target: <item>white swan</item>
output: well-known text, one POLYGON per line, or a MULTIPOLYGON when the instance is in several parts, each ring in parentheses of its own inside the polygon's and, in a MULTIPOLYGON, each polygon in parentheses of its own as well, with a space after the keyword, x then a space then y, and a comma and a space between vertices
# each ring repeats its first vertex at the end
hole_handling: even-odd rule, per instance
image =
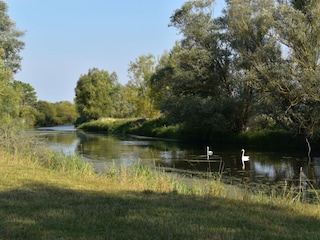
POLYGON ((245 150, 243 149, 241 150, 242 154, 241 158, 242 162, 242 168, 245 169, 245 163, 243 162, 249 161, 249 156, 245 156, 244 153, 245 155, 245 150))
POLYGON ((209 150, 209 146, 207 146, 207 158, 209 161, 209 156, 213 155, 213 151, 209 150))

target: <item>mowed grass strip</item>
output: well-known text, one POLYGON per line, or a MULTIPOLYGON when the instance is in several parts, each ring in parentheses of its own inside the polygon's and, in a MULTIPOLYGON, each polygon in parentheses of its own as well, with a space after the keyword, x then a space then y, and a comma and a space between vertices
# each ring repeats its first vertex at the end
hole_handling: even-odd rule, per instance
MULTIPOLYGON (((150 179, 149 173, 145 174, 149 180, 144 179, 141 175, 137 174, 130 177, 101 175, 87 175, 47 169, 39 165, 9 160, 4 157, 0 158, 0 239, 320 239, 320 206, 301 203, 290 203, 286 201, 260 202, 249 198, 245 200, 231 199, 203 192, 199 194, 190 193, 184 194, 168 187, 155 187, 149 183, 150 179)), ((162 180, 161 186, 165 185, 164 178, 156 178, 152 179, 162 180)))

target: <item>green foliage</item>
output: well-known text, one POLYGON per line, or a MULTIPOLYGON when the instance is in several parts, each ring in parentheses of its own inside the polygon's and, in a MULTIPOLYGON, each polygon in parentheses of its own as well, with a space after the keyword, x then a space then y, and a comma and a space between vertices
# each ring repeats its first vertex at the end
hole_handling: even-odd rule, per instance
POLYGON ((76 120, 78 115, 75 108, 75 105, 68 101, 64 101, 55 103, 54 102, 54 106, 56 109, 55 125, 70 125, 74 124, 75 120, 76 120))
POLYGON ((54 117, 56 116, 56 112, 52 104, 46 101, 41 101, 41 100, 36 104, 36 108, 38 112, 39 113, 37 117, 36 124, 38 126, 54 126, 54 117))
POLYGON ((275 150, 285 148, 289 150, 298 149, 305 149, 305 140, 303 136, 299 136, 295 135, 288 131, 282 130, 260 130, 258 131, 250 131, 242 132, 233 136, 229 138, 230 144, 241 144, 244 146, 254 146, 260 148, 266 149, 267 148, 275 150))
POLYGON ((77 128, 85 131, 92 132, 96 132, 115 133, 130 133, 136 128, 145 122, 145 119, 137 119, 131 118, 121 119, 107 118, 103 118, 96 121, 87 122, 80 124, 77 128))
MULTIPOLYGON (((147 135, 154 136, 159 138, 174 139, 181 139, 181 133, 183 130, 180 125, 158 125, 160 126, 153 127, 152 130, 146 131, 149 134, 147 135)), ((145 128, 144 126, 142 129, 139 129, 139 133, 141 131, 143 132, 145 128)))
POLYGON ((130 132, 135 134, 160 138, 175 139, 179 139, 182 137, 181 134, 184 128, 177 124, 175 125, 170 124, 166 119, 162 118, 156 118, 158 119, 154 119, 145 121, 140 121, 135 124, 131 123, 130 132))
POLYGON ((126 86, 126 94, 128 102, 133 106, 134 111, 131 116, 136 117, 146 117, 150 118, 158 116, 159 112, 155 104, 151 95, 150 81, 151 77, 154 72, 155 64, 155 59, 153 55, 149 54, 148 56, 143 55, 138 58, 135 62, 130 62, 129 67, 129 80, 126 86))
POLYGON ((130 102, 130 98, 128 95, 128 91, 127 87, 123 87, 121 84, 117 84, 113 90, 111 94, 112 100, 113 100, 112 109, 112 117, 117 118, 124 118, 131 117, 135 115, 135 106, 130 102))
POLYGON ((20 66, 21 58, 19 54, 24 47, 24 43, 19 39, 25 34, 17 29, 14 23, 7 14, 8 9, 7 5, 4 1, 0 1, 0 123, 5 125, 11 122, 18 123, 17 119, 22 117, 24 122, 27 118, 31 123, 33 120, 33 110, 31 105, 21 105, 21 103, 28 97, 21 93, 25 90, 33 92, 31 86, 26 84, 22 84, 21 82, 13 81, 13 74, 20 70, 20 66))
POLYGON ((20 51, 24 49, 24 42, 18 39, 24 35, 24 32, 20 31, 16 28, 15 24, 10 18, 7 14, 8 8, 7 4, 2 0, 0 2, 0 58, 5 68, 10 69, 11 72, 16 73, 21 67, 21 56, 19 55, 20 51))
POLYGON ((287 5, 283 5, 276 9, 274 13, 275 19, 275 34, 281 44, 285 45, 290 53, 285 62, 279 67, 288 70, 275 81, 270 79, 270 83, 278 87, 273 89, 275 94, 281 96, 283 100, 283 108, 290 123, 289 128, 311 137, 316 134, 315 129, 320 122, 319 111, 320 91, 319 87, 320 81, 319 73, 320 45, 320 31, 317 25, 320 19, 319 15, 320 11, 320 3, 316 1, 306 1, 303 5, 297 8, 297 6, 293 7, 287 5))
POLYGON ((34 89, 30 84, 15 80, 14 82, 13 80, 13 87, 15 91, 19 94, 19 116, 22 121, 29 126, 33 126, 35 123, 36 119, 37 111, 35 107, 37 102, 37 98, 36 93, 34 89))
POLYGON ((108 122, 102 121, 96 120, 98 121, 94 121, 86 122, 81 124, 77 127, 78 129, 83 130, 89 132, 98 132, 111 133, 115 129, 115 125, 114 122, 108 122))
POLYGON ((156 66, 155 72, 151 75, 149 82, 150 91, 151 99, 157 109, 161 109, 161 105, 164 100, 165 99, 169 97, 171 84, 171 77, 174 73, 174 68, 173 63, 169 54, 169 53, 165 52, 160 58, 158 63, 156 66))
POLYGON ((232 93, 233 88, 229 70, 229 52, 224 45, 221 45, 221 35, 215 22, 211 20, 213 9, 213 1, 196 1, 185 3, 180 9, 176 10, 171 18, 171 26, 178 28, 183 35, 181 43, 175 46, 168 57, 164 58, 153 77, 151 82, 153 93, 159 89, 160 94, 156 95, 158 104, 165 117, 173 124, 181 124, 190 132, 196 132, 205 138, 215 132, 223 131, 228 132, 237 130, 235 127, 236 116, 235 112, 236 106, 236 102, 232 93))
POLYGON ((203 98, 199 96, 190 95, 186 95, 178 98, 174 97, 165 103, 167 105, 163 109, 165 114, 168 118, 170 122, 175 124, 179 124, 183 123, 187 129, 191 129, 199 134, 204 134, 203 137, 207 137, 213 133, 222 132, 226 133, 234 131, 233 125, 235 116, 234 115, 235 110, 234 108, 235 104, 232 102, 227 100, 223 101, 216 101, 215 99, 207 98, 203 98))
POLYGON ((87 117, 89 119, 93 119, 95 120, 101 117, 111 117, 113 114, 113 101, 118 100, 111 97, 115 95, 114 91, 118 90, 117 85, 117 75, 114 73, 110 74, 106 71, 93 68, 94 69, 89 69, 88 74, 81 75, 77 83, 75 90, 75 102, 78 113, 81 116, 87 117))
MULTIPOLYGON (((17 118, 18 118, 19 114, 19 95, 14 89, 12 85, 8 79, 1 79, 0 82, 0 112, 1 114, 0 119, 17 118)), ((1 69, 0 71, 0 76, 1 74, 1 69)))
POLYGON ((66 125, 70 125, 74 124, 77 118, 77 115, 76 110, 74 104, 71 103, 67 101, 52 103, 45 101, 38 101, 36 104, 36 108, 37 112, 35 124, 38 126, 47 126, 66 125))
POLYGON ((292 5, 282 2, 278 4, 271 0, 255 1, 244 1, 234 0, 228 2, 222 16, 216 19, 212 18, 213 1, 195 1, 187 2, 171 16, 171 26, 176 27, 182 35, 181 41, 177 43, 168 55, 163 56, 162 62, 158 64, 150 82, 154 98, 163 113, 171 122, 186 125, 188 129, 200 129, 201 134, 218 130, 225 133, 262 128, 276 129, 280 128, 308 136, 314 136, 318 134, 319 112, 319 66, 320 32, 318 26, 320 4, 316 1, 292 1, 292 5))
POLYGON ((170 125, 165 119, 161 118, 149 120, 143 119, 136 119, 132 118, 122 119, 112 119, 100 119, 96 121, 87 122, 79 125, 77 128, 84 131, 93 132, 101 132, 113 134, 135 134, 145 136, 156 137, 161 138, 180 139, 183 131, 183 127, 176 125, 170 125))

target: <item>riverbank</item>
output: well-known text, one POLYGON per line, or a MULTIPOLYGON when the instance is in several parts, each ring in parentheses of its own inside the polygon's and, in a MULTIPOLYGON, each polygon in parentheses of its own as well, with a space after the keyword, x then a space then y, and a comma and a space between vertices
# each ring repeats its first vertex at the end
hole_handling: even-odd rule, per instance
MULTIPOLYGON (((221 148, 233 146, 247 146, 258 148, 277 150, 278 149, 298 149, 304 151, 308 151, 306 142, 304 136, 298 136, 282 130, 272 130, 249 131, 236 134, 221 134, 216 133, 211 136, 203 136, 198 132, 194 132, 179 125, 170 125, 162 118, 149 120, 145 119, 125 119, 103 118, 98 120, 84 123, 78 126, 77 128, 86 132, 95 132, 113 134, 124 134, 163 140, 204 143, 213 145, 221 148)), ((319 143, 318 142, 313 144, 315 145, 319 143)), ((314 148, 316 151, 318 148, 314 148)))
POLYGON ((95 121, 87 122, 77 126, 77 129, 82 130, 88 132, 94 132, 114 134, 125 134, 138 136, 151 137, 161 139, 178 139, 182 140, 183 130, 180 126, 168 126, 165 120, 161 119, 155 119, 151 120, 136 118, 121 119, 109 118, 102 118, 95 121))
POLYGON ((291 198, 273 198, 264 195, 236 194, 232 197, 228 194, 229 190, 220 181, 194 181, 187 185, 183 184, 176 178, 171 178, 161 172, 154 172, 149 168, 138 164, 130 168, 110 168, 105 174, 95 175, 75 158, 63 159, 55 158, 39 162, 31 161, 35 158, 28 158, 17 155, 13 156, 1 151, 0 164, 1 173, 0 184, 0 239, 7 239, 241 239, 319 239, 318 225, 320 218, 320 205, 305 204, 298 201, 293 202, 291 198))

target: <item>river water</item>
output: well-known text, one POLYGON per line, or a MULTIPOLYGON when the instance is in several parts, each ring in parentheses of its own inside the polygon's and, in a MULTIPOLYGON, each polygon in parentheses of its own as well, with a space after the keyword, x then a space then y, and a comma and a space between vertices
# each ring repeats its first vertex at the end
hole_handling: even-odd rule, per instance
POLYGON ((164 141, 153 139, 128 136, 113 136, 102 134, 90 134, 77 131, 73 126, 57 126, 59 127, 40 128, 35 131, 37 135, 45 139, 48 143, 49 147, 56 151, 60 151, 69 154, 77 154, 92 165, 97 172, 101 172, 106 168, 112 164, 130 166, 138 162, 151 165, 153 167, 160 167, 168 171, 177 171, 190 176, 196 175, 203 176, 209 173, 213 175, 219 173, 226 179, 232 179, 233 182, 237 181, 271 184, 298 181, 302 173, 310 179, 315 187, 319 189, 320 183, 320 157, 314 157, 311 163, 308 161, 307 152, 269 151, 256 150, 247 146, 246 155, 250 155, 250 161, 246 162, 243 169, 241 158, 241 148, 236 147, 225 149, 217 149, 213 146, 209 146, 214 153, 207 162, 206 145, 186 144, 174 141, 164 141))

